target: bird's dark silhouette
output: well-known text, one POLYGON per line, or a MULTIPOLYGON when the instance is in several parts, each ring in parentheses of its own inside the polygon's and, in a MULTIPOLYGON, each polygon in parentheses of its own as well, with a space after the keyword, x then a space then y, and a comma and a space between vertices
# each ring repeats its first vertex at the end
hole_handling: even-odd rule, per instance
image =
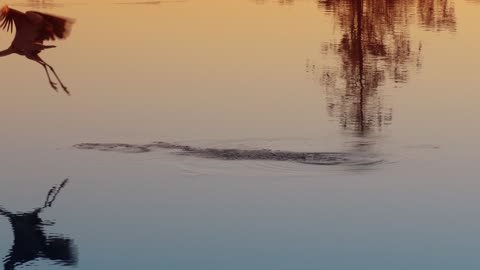
POLYGON ((44 67, 47 77, 52 88, 57 89, 56 83, 50 78, 49 69, 53 74, 63 89, 67 94, 71 94, 58 76, 52 66, 46 63, 39 55, 42 50, 57 47, 53 45, 43 45, 44 41, 59 39, 64 39, 69 36, 72 26, 75 21, 74 19, 46 14, 34 11, 28 11, 24 13, 20 11, 4 6, 0 11, 0 28, 12 32, 14 24, 16 31, 15 36, 9 48, 0 52, 0 57, 9 55, 15 53, 26 57, 40 64, 44 67))
POLYGON ((74 266, 77 262, 77 256, 73 246, 73 240, 61 236, 53 235, 46 235, 42 227, 53 223, 49 222, 45 222, 38 216, 44 209, 51 207, 61 189, 66 185, 68 179, 65 179, 61 184, 50 189, 45 202, 43 206, 27 213, 13 213, 6 210, 0 206, 0 214, 8 218, 13 230, 14 242, 10 251, 3 261, 5 270, 13 270, 18 266, 40 258, 51 260, 64 265, 74 266))

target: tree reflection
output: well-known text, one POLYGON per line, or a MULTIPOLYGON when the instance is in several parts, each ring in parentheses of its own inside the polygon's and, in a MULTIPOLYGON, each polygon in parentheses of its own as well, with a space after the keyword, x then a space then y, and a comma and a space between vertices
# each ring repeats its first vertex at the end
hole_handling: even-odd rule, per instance
POLYGON ((54 2, 56 1, 52 0, 28 0, 26 4, 26 6, 33 8, 51 8, 60 6, 62 5, 54 2))
POLYGON ((12 270, 21 265, 40 258, 48 259, 60 264, 72 266, 76 265, 77 261, 77 257, 74 251, 72 240, 59 235, 46 235, 43 227, 47 225, 52 225, 52 223, 43 221, 38 215, 45 209, 51 207, 57 196, 66 184, 69 179, 65 179, 59 186, 52 187, 49 192, 43 206, 26 213, 11 213, 0 206, 0 214, 8 218, 13 230, 14 241, 9 253, 4 260, 4 270, 12 270))
POLYGON ((318 6, 334 16, 334 21, 341 33, 340 40, 325 44, 322 51, 324 55, 335 55, 340 58, 334 61, 330 61, 331 65, 325 64, 319 69, 314 60, 309 59, 306 71, 319 73, 321 83, 325 86, 328 106, 328 112, 331 116, 338 117, 343 128, 352 131, 358 136, 364 137, 374 130, 378 130, 392 121, 392 109, 385 105, 383 94, 378 91, 382 85, 403 83, 408 81, 410 70, 420 68, 422 63, 422 42, 412 43, 408 27, 413 23, 418 23, 427 29, 437 31, 444 30, 455 31, 456 24, 454 7, 449 0, 401 0, 397 1, 377 0, 320 0, 318 6), (418 20, 411 14, 418 14, 418 20))
POLYGON ((443 30, 456 31, 456 21, 455 10, 454 6, 452 2, 448 0, 418 0, 417 6, 419 18, 420 23, 425 27, 431 30, 439 31, 443 30))
MULTIPOLYGON (((293 5, 295 2, 295 0, 274 0, 280 5, 293 5)), ((268 1, 264 0, 254 0, 256 4, 264 4, 268 1)))

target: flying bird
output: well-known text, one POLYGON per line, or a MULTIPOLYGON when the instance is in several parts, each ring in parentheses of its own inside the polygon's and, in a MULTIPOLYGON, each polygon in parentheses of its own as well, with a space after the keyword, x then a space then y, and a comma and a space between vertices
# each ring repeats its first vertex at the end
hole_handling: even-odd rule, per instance
POLYGON ((0 11, 0 28, 12 32, 13 30, 13 25, 15 25, 16 31, 15 36, 9 48, 0 52, 0 57, 9 55, 15 53, 26 57, 42 65, 46 73, 50 84, 53 89, 57 90, 56 83, 52 81, 49 71, 50 70, 53 74, 64 91, 70 95, 70 93, 57 74, 52 66, 45 62, 39 55, 42 50, 57 47, 53 45, 43 45, 44 41, 67 38, 70 34, 71 28, 75 20, 73 19, 32 11, 23 12, 10 8, 5 5, 0 11))

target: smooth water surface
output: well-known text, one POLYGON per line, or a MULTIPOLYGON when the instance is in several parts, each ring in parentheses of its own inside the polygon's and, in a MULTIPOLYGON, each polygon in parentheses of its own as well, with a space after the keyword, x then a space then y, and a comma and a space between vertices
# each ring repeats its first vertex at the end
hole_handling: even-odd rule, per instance
MULTIPOLYGON (((57 70, 73 96, 53 92, 41 66, 17 54, 1 58, 0 133, 0 254, 6 269, 219 269, 478 269, 480 265, 480 185, 478 181, 479 95, 480 46, 478 20, 480 2, 475 0, 322 0, 295 0, 76 1, 11 1, 8 6, 24 11, 33 9, 77 19, 69 39, 55 42, 58 47, 41 52, 42 57, 57 70), (251 158, 251 153, 327 153, 346 155, 349 161, 325 165, 270 158, 251 158), (166 148, 135 151, 158 140, 200 151, 203 155, 190 155, 166 148), (204 155, 204 149, 234 150, 249 154, 236 158, 204 155), (72 146, 82 143, 104 143, 103 148, 84 150, 72 146)), ((7 48, 14 35, 1 32, 0 47, 7 48)))

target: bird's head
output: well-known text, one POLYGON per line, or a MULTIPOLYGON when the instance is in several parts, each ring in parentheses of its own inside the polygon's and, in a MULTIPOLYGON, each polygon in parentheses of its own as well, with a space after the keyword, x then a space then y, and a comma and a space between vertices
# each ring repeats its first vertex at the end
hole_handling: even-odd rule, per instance
POLYGON ((0 12, 2 15, 6 15, 8 13, 9 9, 10 8, 6 5, 5 5, 1 8, 0 12))

